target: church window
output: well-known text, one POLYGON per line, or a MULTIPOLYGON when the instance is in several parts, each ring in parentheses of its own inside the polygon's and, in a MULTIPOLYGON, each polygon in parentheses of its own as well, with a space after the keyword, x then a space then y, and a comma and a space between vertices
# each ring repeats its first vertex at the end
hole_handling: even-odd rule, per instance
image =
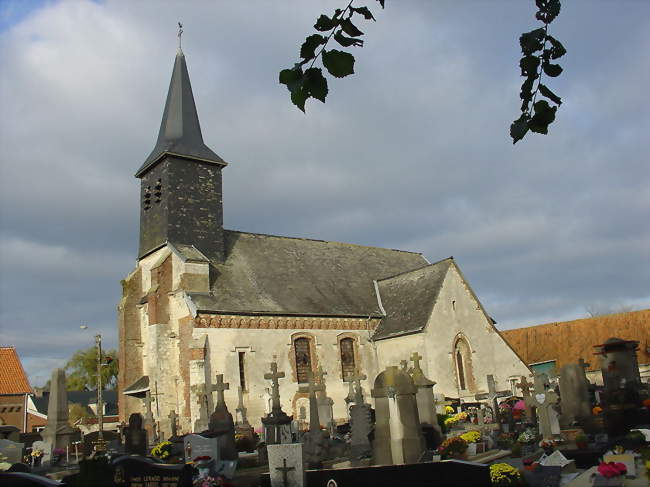
POLYGON ((465 374, 463 364, 463 360, 461 352, 458 350, 456 353, 456 357, 458 372, 459 383, 460 385, 460 389, 465 390, 466 388, 465 378, 465 374))
POLYGON ((300 383, 304 383, 308 382, 308 375, 312 369, 311 364, 310 343, 308 338, 301 337, 294 340, 295 353, 297 380, 300 383))
POLYGON ((343 381, 349 381, 352 376, 354 375, 356 367, 355 367, 354 344, 354 340, 351 338, 344 338, 339 341, 340 347, 341 361, 342 373, 343 381))
POLYGON ((245 365, 245 352, 241 351, 238 352, 239 374, 240 384, 242 391, 246 391, 245 365))
POLYGON ((158 179, 154 188, 154 194, 156 204, 161 202, 162 189, 162 186, 161 179, 158 179))
POLYGON ((144 191, 143 206, 144 210, 147 210, 151 208, 151 189, 148 185, 144 191))

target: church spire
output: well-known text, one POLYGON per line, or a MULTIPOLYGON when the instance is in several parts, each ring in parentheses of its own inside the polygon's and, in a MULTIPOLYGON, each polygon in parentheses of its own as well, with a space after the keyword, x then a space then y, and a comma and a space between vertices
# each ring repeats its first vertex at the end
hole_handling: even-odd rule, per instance
POLYGON ((163 156, 168 155, 226 166, 226 164, 219 156, 206 146, 203 140, 184 54, 180 47, 180 40, 182 32, 182 26, 179 22, 179 47, 177 52, 157 142, 153 150, 135 176, 139 178, 159 161, 163 156))

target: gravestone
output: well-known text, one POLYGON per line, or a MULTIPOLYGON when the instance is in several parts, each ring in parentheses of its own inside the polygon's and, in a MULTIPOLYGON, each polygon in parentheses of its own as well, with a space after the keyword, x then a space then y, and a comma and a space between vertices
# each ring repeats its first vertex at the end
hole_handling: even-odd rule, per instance
POLYGON ((71 445, 75 431, 69 424, 68 403, 66 385, 66 378, 64 370, 59 368, 54 370, 52 374, 48 407, 47 425, 42 433, 43 441, 50 444, 49 451, 59 448, 64 450, 71 445))
POLYGON ((268 458, 270 482, 271 487, 304 487, 306 484, 305 480, 304 457, 304 445, 300 443, 294 443, 290 444, 280 444, 268 445, 268 458))
POLYGON ((175 411, 176 410, 171 410, 169 415, 168 416, 170 427, 171 432, 170 441, 177 438, 178 434, 177 425, 177 421, 178 417, 175 411))
POLYGON ((144 456, 147 456, 147 433, 143 426, 143 419, 141 414, 137 413, 132 413, 129 418, 129 423, 128 427, 124 429, 125 445, 126 453, 144 456))
POLYGON ((334 432, 333 401, 334 400, 327 396, 326 385, 324 377, 328 373, 323 371, 321 366, 319 366, 317 371, 314 375, 317 383, 323 386, 323 389, 318 391, 316 394, 320 421, 327 429, 331 436, 334 432))
POLYGON ((21 437, 20 429, 14 426, 8 425, 2 425, 0 428, 0 439, 5 439, 10 440, 16 442, 20 442, 20 435, 21 437))
POLYGON ((284 372, 278 372, 276 362, 272 362, 270 366, 272 372, 264 374, 264 378, 271 381, 271 410, 266 416, 261 419, 264 427, 264 435, 266 444, 269 445, 283 443, 291 443, 293 439, 292 436, 291 424, 293 418, 282 411, 280 402, 279 387, 279 379, 285 377, 284 372))
POLYGON ((157 463, 148 458, 131 456, 122 456, 114 459, 110 462, 113 468, 113 482, 116 487, 192 487, 192 467, 189 465, 170 465, 157 463))
POLYGON ((308 468, 320 468, 327 452, 327 438, 325 432, 320 429, 320 423, 318 403, 316 392, 326 390, 323 384, 316 384, 314 374, 310 371, 308 374, 308 385, 299 387, 299 392, 305 393, 309 393, 310 415, 310 427, 308 432, 303 435, 302 440, 304 447, 304 458, 308 468))
POLYGON ((346 404, 346 411, 348 418, 349 421, 350 417, 350 408, 354 401, 355 393, 353 380, 350 379, 348 383, 348 393, 346 397, 345 396, 344 401, 346 404))
POLYGON ((219 452, 219 447, 217 439, 213 437, 209 438, 196 434, 189 434, 184 436, 183 440, 184 450, 184 457, 186 462, 190 462, 199 457, 209 457, 216 460, 220 459, 219 452))
POLYGON ((253 451, 256 445, 254 430, 248 421, 247 416, 247 409, 244 405, 242 386, 238 386, 238 395, 239 401, 236 410, 236 416, 235 429, 236 433, 242 436, 245 445, 247 445, 247 451, 253 451))
POLYGON ((496 388, 494 377, 492 374, 487 375, 488 392, 475 395, 476 400, 487 400, 489 403, 495 416, 494 418, 497 429, 502 429, 501 426, 498 415, 499 407, 498 398, 503 397, 507 397, 511 396, 511 391, 507 390, 501 391, 497 391, 496 388))
POLYGON ((220 454, 220 459, 234 461, 238 460, 238 453, 235 444, 235 429, 232 414, 228 411, 224 396, 224 391, 229 389, 229 384, 223 382, 223 374, 216 374, 217 383, 212 388, 217 391, 217 403, 209 421, 208 430, 202 433, 203 436, 209 436, 218 438, 220 454))
POLYGON ((438 423, 433 390, 436 382, 430 380, 425 376, 423 371, 420 366, 420 361, 423 357, 417 352, 415 352, 410 356, 414 366, 410 370, 413 381, 417 389, 416 397, 419 419, 426 443, 427 449, 433 449, 438 447, 442 439, 442 431, 438 423))
POLYGON ((596 351, 600 358, 601 371, 604 385, 604 400, 605 406, 602 414, 607 432, 610 436, 621 436, 625 434, 632 428, 643 421, 640 411, 641 401, 640 393, 642 386, 636 352, 639 342, 624 340, 617 338, 610 338, 604 344, 596 346, 596 351))
POLYGON ((354 403, 350 409, 350 425, 351 431, 350 436, 351 458, 356 459, 372 456, 372 450, 369 437, 372 430, 371 410, 370 405, 364 403, 363 393, 361 385, 361 380, 366 380, 366 375, 357 373, 352 377, 350 377, 350 383, 355 383, 355 394, 354 403))
POLYGON ((565 365, 561 368, 559 384, 561 397, 561 424, 566 427, 570 426, 576 422, 581 423, 583 420, 591 418, 591 402, 589 396, 589 384, 585 373, 585 369, 582 364, 574 363, 565 365))
POLYGON ((196 403, 197 402, 199 406, 199 414, 194 424, 194 431, 199 432, 207 430, 209 422, 209 412, 208 414, 209 407, 207 394, 205 392, 205 386, 202 386, 198 392, 196 403))
POLYGON ((534 394, 527 398, 527 405, 536 408, 539 427, 539 431, 543 439, 549 440, 553 439, 556 434, 559 434, 559 426, 556 413, 553 406, 558 400, 557 394, 552 389, 547 389, 548 381, 546 374, 540 374, 536 373, 534 379, 534 386, 535 384, 534 394))
POLYGON ((18 463, 22 462, 23 456, 23 450, 24 444, 6 439, 0 439, 0 455, 4 455, 7 459, 6 462, 10 464, 18 463))
POLYGON ((32 452, 38 450, 42 452, 42 456, 37 461, 38 463, 43 464, 50 462, 52 454, 53 449, 50 443, 44 440, 42 441, 35 441, 32 445, 32 452))
POLYGON ((536 419, 531 406, 530 407, 526 401, 526 398, 530 397, 533 384, 529 382, 523 374, 520 378, 520 382, 515 385, 517 389, 521 390, 525 406, 525 414, 527 419, 530 423, 534 423, 536 419))
POLYGON ((410 376, 395 366, 389 366, 376 377, 371 394, 375 399, 376 415, 375 436, 373 448, 375 465, 385 465, 411 463, 417 462, 425 448, 419 421, 416 397, 417 390, 410 376))
POLYGON ((158 437, 156 424, 153 416, 151 394, 150 390, 147 390, 143 399, 145 411, 144 418, 143 426, 147 433, 148 440, 152 443, 157 443, 158 437))
MULTIPOLYGON (((99 431, 93 431, 83 436, 82 441, 82 454, 87 457, 91 455, 95 449, 95 446, 99 440, 99 431)), ((120 436, 118 433, 111 431, 103 431, 103 440, 111 450, 115 450, 119 448, 120 440, 120 436)))

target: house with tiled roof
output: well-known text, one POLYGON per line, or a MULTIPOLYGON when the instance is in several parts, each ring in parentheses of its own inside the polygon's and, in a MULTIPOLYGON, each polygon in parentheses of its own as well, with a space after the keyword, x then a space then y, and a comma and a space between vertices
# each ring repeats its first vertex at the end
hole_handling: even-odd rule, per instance
POLYGON ((581 358, 588 364, 587 375, 592 382, 602 384, 599 358, 594 347, 604 343, 612 337, 639 342, 637 355, 642 381, 650 383, 650 309, 612 314, 562 322, 555 322, 509 330, 501 331, 501 335, 532 369, 546 372, 552 370, 559 371, 562 366, 568 363, 577 363, 581 358))
POLYGON ((29 398, 33 391, 19 357, 15 348, 6 346, 0 348, 0 424, 17 427, 22 432, 27 432, 31 430, 28 419, 29 398))

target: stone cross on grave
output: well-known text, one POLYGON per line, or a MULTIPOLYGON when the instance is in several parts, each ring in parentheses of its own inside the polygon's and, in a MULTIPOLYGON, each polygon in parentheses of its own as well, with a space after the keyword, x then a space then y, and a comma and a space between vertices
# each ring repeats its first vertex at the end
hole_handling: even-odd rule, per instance
POLYGON ((323 371, 322 366, 319 365, 318 370, 314 373, 314 377, 317 383, 323 385, 323 389, 319 392, 318 396, 321 397, 321 396, 325 396, 325 389, 326 391, 324 376, 327 375, 327 372, 323 371))
POLYGON ((414 364, 414 369, 420 369, 419 361, 423 358, 418 352, 414 352, 411 356, 410 358, 411 360, 414 364))
POLYGON ((553 421, 557 422, 553 405, 558 402, 558 395, 552 390, 547 390, 545 386, 544 374, 535 374, 535 387, 534 394, 527 397, 525 401, 527 406, 535 407, 538 416, 539 430, 542 435, 543 439, 553 439, 552 425, 553 421))
POLYGON ((525 407, 525 413, 528 421, 533 422, 535 418, 533 414, 532 407, 527 404, 526 398, 530 397, 531 388, 533 384, 527 381, 526 377, 522 375, 520 378, 520 382, 515 385, 517 389, 521 390, 524 401, 525 407))
POLYGON ((238 388, 238 404, 236 409, 236 413, 238 413, 238 424, 248 425, 247 414, 247 408, 245 408, 243 398, 243 390, 240 385, 238 388))
POLYGON ((176 410, 171 410, 171 411, 168 417, 170 421, 171 433, 172 438, 177 436, 177 419, 178 417, 175 411, 176 410))
POLYGON ((225 390, 229 390, 229 383, 223 383, 223 374, 216 374, 216 384, 211 386, 211 391, 217 391, 217 406, 221 406, 225 405, 225 401, 224 392, 225 390))
POLYGON ((295 470, 295 467, 287 467, 287 461, 285 457, 283 460, 283 467, 277 467, 274 469, 281 471, 282 475, 283 483, 283 487, 288 487, 288 472, 295 470))
POLYGON ((355 384, 354 391, 354 400, 355 404, 360 405, 364 403, 363 393, 361 385, 361 380, 366 380, 367 376, 358 372, 349 378, 350 382, 355 384))
POLYGON ((299 392, 305 393, 309 393, 310 411, 310 431, 320 431, 320 425, 316 392, 324 391, 325 387, 324 384, 316 384, 314 374, 310 371, 308 374, 308 386, 299 386, 299 392))
POLYGON ((511 391, 496 391, 495 381, 493 375, 490 373, 487 377, 488 389, 488 393, 484 393, 475 395, 475 400, 488 400, 491 404, 493 410, 494 420, 500 430, 501 428, 500 422, 497 420, 498 416, 498 397, 507 397, 511 396, 511 391))
POLYGON ((271 391, 272 405, 272 411, 279 411, 281 410, 279 390, 279 383, 278 379, 286 377, 284 372, 278 372, 276 362, 270 363, 271 373, 264 373, 264 379, 272 381, 271 391))
POLYGON ((401 360, 400 363, 400 367, 404 372, 408 374, 409 372, 408 361, 406 360, 401 360))

